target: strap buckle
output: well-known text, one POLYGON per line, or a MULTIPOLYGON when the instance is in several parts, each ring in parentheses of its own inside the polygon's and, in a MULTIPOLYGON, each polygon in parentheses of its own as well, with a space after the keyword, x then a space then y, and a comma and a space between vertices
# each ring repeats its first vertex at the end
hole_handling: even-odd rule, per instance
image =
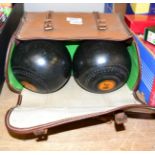
POLYGON ((47 31, 55 29, 53 28, 52 17, 52 13, 54 12, 49 11, 47 16, 46 17, 45 21, 44 22, 44 31, 47 31))
POLYGON ((93 12, 96 23, 97 28, 99 31, 103 31, 107 29, 106 19, 105 21, 105 19, 101 19, 100 14, 97 12, 93 12))

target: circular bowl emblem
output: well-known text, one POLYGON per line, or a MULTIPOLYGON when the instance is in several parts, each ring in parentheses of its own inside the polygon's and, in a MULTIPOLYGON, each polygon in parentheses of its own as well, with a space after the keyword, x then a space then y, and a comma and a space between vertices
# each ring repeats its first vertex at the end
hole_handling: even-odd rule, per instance
POLYGON ((105 81, 101 81, 98 85, 99 86, 97 86, 99 90, 104 91, 110 90, 114 88, 115 88, 116 84, 117 83, 113 80, 103 80, 105 81))
POLYGON ((21 84, 26 88, 33 91, 37 91, 37 88, 32 84, 26 81, 22 81, 21 84))

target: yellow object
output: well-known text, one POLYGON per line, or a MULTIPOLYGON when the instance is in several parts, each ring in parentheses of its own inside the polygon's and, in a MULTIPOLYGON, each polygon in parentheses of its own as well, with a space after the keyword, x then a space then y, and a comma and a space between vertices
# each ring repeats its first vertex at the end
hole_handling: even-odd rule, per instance
POLYGON ((150 4, 151 3, 131 3, 130 5, 132 9, 135 14, 144 14, 149 12, 150 4))

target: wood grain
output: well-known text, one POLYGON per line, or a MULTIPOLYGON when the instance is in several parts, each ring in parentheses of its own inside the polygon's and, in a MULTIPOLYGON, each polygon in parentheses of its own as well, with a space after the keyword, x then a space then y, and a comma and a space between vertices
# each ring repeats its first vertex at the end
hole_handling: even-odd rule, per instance
MULTIPOLYGON (((17 100, 17 95, 13 93, 7 88, 5 83, 0 98, 0 150, 63 150, 61 151, 70 150, 90 150, 88 151, 95 150, 155 150, 155 120, 152 116, 141 118, 134 118, 137 116, 132 116, 133 118, 129 118, 125 126, 126 130, 120 131, 116 131, 114 127, 114 122, 108 121, 110 119, 106 117, 107 122, 103 123, 100 118, 100 120, 94 119, 73 123, 70 125, 65 125, 60 127, 54 128, 49 136, 47 141, 36 142, 35 138, 28 137, 23 138, 12 135, 9 134, 5 126, 4 120, 7 110, 16 104, 17 100)), ((104 122, 105 118, 102 118, 104 122)))

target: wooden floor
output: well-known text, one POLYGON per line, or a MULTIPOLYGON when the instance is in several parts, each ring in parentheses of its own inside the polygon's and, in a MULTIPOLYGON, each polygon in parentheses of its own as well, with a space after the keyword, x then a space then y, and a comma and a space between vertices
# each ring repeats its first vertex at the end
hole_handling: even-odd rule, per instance
POLYGON ((61 151, 70 150, 99 150, 155 150, 155 119, 133 118, 129 118, 125 126, 126 130, 120 131, 116 131, 114 127, 114 123, 110 121, 104 123, 100 120, 91 120, 83 121, 69 125, 55 128, 49 136, 47 141, 36 142, 36 139, 33 138, 19 137, 9 134, 5 126, 4 120, 6 112, 9 108, 15 105, 17 100, 17 95, 9 91, 5 84, 2 93, 0 97, 0 150, 63 150, 61 151))

